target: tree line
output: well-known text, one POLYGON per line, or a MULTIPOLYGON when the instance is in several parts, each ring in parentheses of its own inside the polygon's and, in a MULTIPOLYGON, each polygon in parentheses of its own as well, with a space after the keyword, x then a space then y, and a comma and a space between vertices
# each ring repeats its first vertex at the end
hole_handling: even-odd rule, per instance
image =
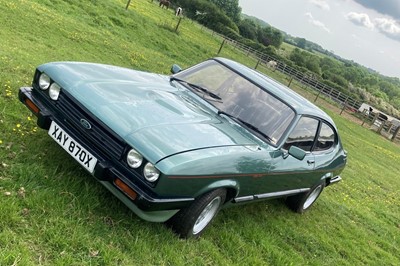
POLYGON ((373 70, 360 65, 355 62, 341 58, 333 53, 324 49, 319 45, 302 38, 293 37, 271 26, 259 19, 243 14, 238 0, 177 0, 177 4, 184 8, 186 16, 217 32, 271 56, 284 63, 316 78, 322 82, 349 95, 353 98, 371 104, 396 117, 400 117, 400 79, 384 76, 373 70), (290 53, 282 55, 279 51, 283 42, 296 46, 290 53))

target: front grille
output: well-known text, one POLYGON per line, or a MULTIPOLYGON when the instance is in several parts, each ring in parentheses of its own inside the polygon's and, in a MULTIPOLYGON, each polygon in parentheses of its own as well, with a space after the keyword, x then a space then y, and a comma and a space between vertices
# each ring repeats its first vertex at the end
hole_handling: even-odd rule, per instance
POLYGON ((99 149, 103 153, 115 159, 119 160, 122 156, 124 151, 125 145, 123 140, 116 135, 106 126, 93 117, 64 93, 62 91, 57 102, 57 107, 59 111, 68 123, 74 130, 79 132, 81 136, 99 149), (82 126, 80 120, 83 119, 87 120, 91 125, 91 129, 86 129, 82 126))

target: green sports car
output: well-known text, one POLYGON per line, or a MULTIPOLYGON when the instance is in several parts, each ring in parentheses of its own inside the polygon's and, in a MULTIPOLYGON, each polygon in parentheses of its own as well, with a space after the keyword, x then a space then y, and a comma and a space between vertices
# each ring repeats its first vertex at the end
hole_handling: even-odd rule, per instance
POLYGON ((309 208, 317 199, 325 187, 342 180, 339 175, 345 166, 347 157, 333 121, 326 113, 285 86, 258 72, 231 60, 223 58, 213 58, 182 71, 176 64, 171 68, 172 76, 156 74, 108 65, 77 62, 56 62, 39 65, 34 75, 32 87, 20 87, 19 98, 37 117, 37 124, 84 168, 142 219, 155 222, 165 222, 182 238, 199 237, 222 207, 243 203, 279 197, 284 197, 288 206, 295 211, 301 213, 309 208))

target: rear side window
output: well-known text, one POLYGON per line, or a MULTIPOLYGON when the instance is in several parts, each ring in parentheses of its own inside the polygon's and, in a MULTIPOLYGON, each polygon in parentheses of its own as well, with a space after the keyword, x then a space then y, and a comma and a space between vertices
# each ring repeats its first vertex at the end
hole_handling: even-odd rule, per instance
POLYGON ((311 151, 317 133, 319 121, 316 119, 309 117, 302 117, 288 138, 284 145, 284 149, 288 150, 292 146, 296 146, 306 151, 311 151))
POLYGON ((333 147, 335 143, 335 139, 336 139, 334 130, 328 125, 326 123, 322 123, 318 138, 317 139, 316 145, 314 149, 316 151, 322 151, 327 150, 333 147))

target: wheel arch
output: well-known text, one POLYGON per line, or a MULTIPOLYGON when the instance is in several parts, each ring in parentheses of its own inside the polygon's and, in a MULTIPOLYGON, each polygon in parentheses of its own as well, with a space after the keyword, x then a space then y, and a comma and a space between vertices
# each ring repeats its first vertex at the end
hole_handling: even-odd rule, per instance
POLYGON ((221 188, 226 189, 226 194, 225 203, 231 200, 236 197, 239 193, 240 189, 239 183, 235 180, 220 180, 213 182, 204 187, 196 193, 195 198, 200 197, 200 196, 213 190, 221 188))
POLYGON ((329 173, 326 173, 321 177, 319 182, 324 182, 325 187, 329 185, 330 181, 334 176, 332 172, 327 172, 329 173))

